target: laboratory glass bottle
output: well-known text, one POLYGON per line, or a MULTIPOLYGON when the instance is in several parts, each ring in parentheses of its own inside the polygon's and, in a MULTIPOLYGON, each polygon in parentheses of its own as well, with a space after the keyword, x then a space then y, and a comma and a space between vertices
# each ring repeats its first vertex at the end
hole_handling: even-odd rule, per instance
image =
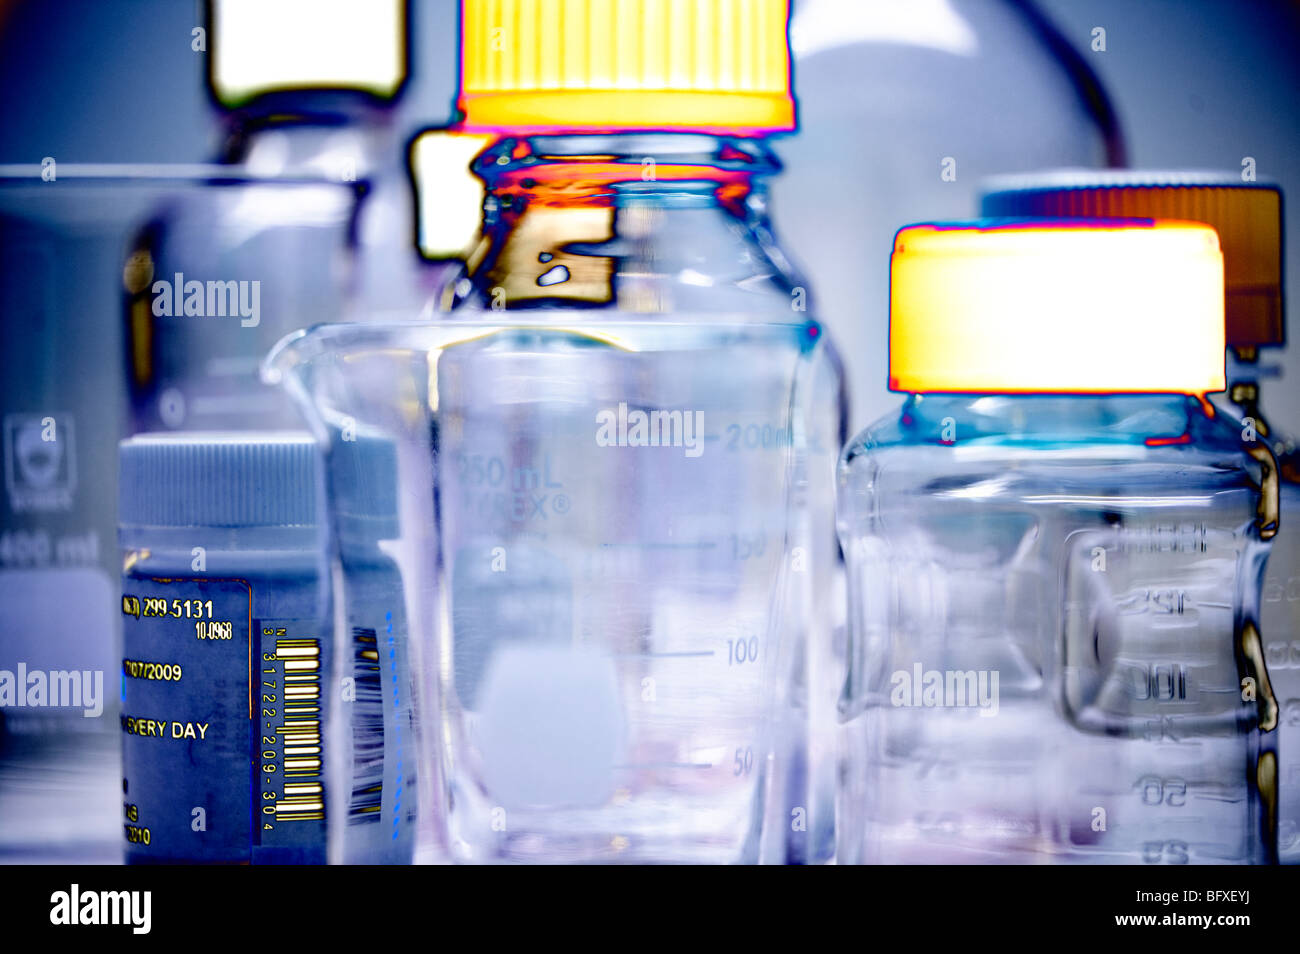
POLYGON ((1277 717, 1259 645, 1259 599, 1277 486, 1242 444, 1237 424, 1214 410, 1205 395, 1224 389, 1223 262, 1215 232, 1206 225, 1156 220, 998 220, 904 227, 896 236, 891 266, 890 387, 906 395, 901 411, 864 430, 844 449, 839 470, 839 528, 849 570, 851 643, 840 717, 846 767, 839 793, 838 860, 885 863, 1241 863, 1268 860, 1267 802, 1258 783, 1267 761, 1260 735, 1277 717))

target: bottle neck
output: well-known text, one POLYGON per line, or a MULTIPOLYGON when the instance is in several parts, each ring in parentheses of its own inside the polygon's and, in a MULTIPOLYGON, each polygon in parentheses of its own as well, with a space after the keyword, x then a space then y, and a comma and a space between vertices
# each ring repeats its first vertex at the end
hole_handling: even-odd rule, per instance
POLYGON ((797 321, 806 307, 804 287, 773 240, 767 216, 764 179, 780 166, 761 141, 686 134, 551 136, 504 140, 481 156, 474 169, 487 186, 481 239, 467 263, 467 276, 455 286, 452 306, 472 309, 609 308, 641 313, 763 313, 797 321))
POLYGON ((938 433, 945 444, 985 438, 1016 442, 1090 442, 1143 443, 1148 445, 1187 443, 1214 427, 1213 407, 1195 396, 1178 394, 1060 394, 1009 395, 1001 394, 909 394, 901 411, 901 425, 920 434, 938 433))
POLYGON ((258 174, 328 178, 348 182, 367 179, 392 156, 401 153, 391 105, 359 95, 307 91, 300 94, 287 93, 264 96, 225 116, 225 136, 220 149, 220 162, 243 164, 258 174))

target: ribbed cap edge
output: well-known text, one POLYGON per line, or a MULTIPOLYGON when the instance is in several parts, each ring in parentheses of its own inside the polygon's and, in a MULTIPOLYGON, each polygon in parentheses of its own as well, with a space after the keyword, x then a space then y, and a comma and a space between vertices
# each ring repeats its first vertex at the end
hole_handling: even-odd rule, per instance
POLYGON ((317 524, 318 449, 311 435, 288 432, 259 434, 174 434, 140 435, 120 442, 119 521, 122 526, 246 528, 251 527, 309 527, 317 524))

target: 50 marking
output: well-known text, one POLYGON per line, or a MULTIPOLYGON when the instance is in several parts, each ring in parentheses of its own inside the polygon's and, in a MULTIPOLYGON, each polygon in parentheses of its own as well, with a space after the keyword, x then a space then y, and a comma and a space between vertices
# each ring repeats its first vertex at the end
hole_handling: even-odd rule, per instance
POLYGON ((1167 805, 1171 807, 1183 807, 1186 803, 1188 787, 1186 780, 1174 777, 1164 778, 1149 774, 1139 779, 1133 787, 1141 792, 1142 804, 1150 806, 1167 805))
POLYGON ((753 768, 754 762, 754 755, 752 747, 747 746, 735 749, 732 774, 736 777, 746 776, 750 774, 753 768))

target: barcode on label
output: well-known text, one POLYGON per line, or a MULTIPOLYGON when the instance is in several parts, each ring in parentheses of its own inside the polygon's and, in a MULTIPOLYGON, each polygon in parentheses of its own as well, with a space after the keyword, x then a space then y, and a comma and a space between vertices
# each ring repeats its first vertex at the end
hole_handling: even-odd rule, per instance
POLYGON ((283 723, 277 727, 283 739, 283 761, 285 781, 283 796, 275 805, 276 820, 282 822, 324 819, 324 800, 322 779, 321 692, 321 662, 319 641, 314 639, 277 639, 275 653, 283 665, 284 691, 283 723))
POLYGON ((375 629, 357 627, 353 629, 355 696, 353 715, 352 763, 353 772, 350 820, 353 824, 378 823, 381 810, 384 768, 384 718, 380 679, 380 666, 375 629))

